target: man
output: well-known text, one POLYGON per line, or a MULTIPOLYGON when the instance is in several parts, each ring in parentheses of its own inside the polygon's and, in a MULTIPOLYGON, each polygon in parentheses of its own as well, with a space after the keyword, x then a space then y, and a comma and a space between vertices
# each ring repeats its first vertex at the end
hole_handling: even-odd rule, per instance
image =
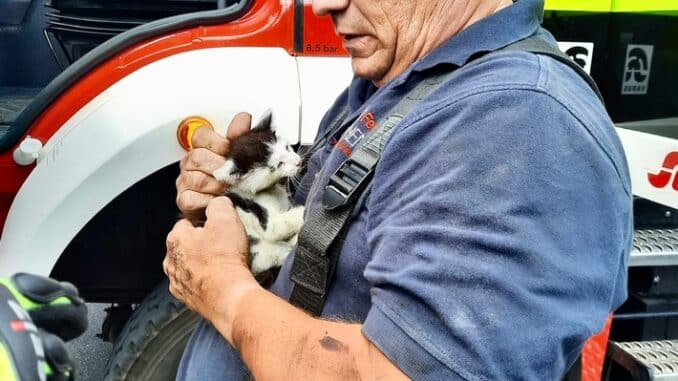
MULTIPOLYGON (((181 380, 242 379, 246 367, 257 380, 343 379, 500 380, 558 380, 576 359, 586 339, 600 330, 609 313, 625 299, 626 267, 632 232, 630 180, 623 152, 607 114, 591 87, 570 67, 547 56, 523 52, 501 52, 469 65, 469 61, 532 35, 554 44, 552 37, 539 27, 544 3, 540 0, 380 0, 313 0, 314 12, 330 16, 350 55, 356 78, 327 114, 320 127, 321 134, 347 105, 350 127, 314 153, 297 199, 305 202, 310 214, 319 208, 325 183, 356 143, 354 137, 365 135, 364 114, 381 121, 404 95, 434 72, 459 70, 458 74, 422 101, 401 121, 385 148, 375 171, 370 195, 350 224, 321 318, 313 317, 287 303, 291 290, 289 257, 270 292, 258 286, 246 267, 247 238, 228 198, 213 198, 224 189, 208 175, 225 161, 217 154, 227 154, 229 141, 201 128, 194 134, 194 150, 182 161, 178 187, 178 206, 186 211, 207 205, 207 224, 198 230, 181 220, 168 236, 168 253, 164 264, 172 293, 205 318, 190 341, 178 374, 181 380)), ((239 115, 232 121, 227 139, 249 128, 249 115, 239 115)))

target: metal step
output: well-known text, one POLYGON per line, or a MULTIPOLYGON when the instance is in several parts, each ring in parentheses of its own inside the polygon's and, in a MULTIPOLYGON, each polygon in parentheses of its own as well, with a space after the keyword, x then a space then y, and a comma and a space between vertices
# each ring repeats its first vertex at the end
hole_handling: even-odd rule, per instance
POLYGON ((629 265, 630 267, 653 266, 663 266, 678 265, 678 228, 676 229, 655 229, 637 230, 634 232, 633 245, 629 265))
POLYGON ((625 369, 632 376, 632 380, 637 381, 653 380, 670 381, 678 380, 678 340, 663 340, 661 341, 627 342, 618 342, 610 341, 609 350, 610 359, 617 365, 625 369))

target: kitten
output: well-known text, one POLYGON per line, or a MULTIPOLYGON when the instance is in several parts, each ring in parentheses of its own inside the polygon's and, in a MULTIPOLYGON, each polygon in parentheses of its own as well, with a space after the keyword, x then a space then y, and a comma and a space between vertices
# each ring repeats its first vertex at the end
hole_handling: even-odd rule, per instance
MULTIPOLYGON (((285 185, 286 181, 296 175, 301 165, 301 159, 282 137, 277 136, 271 122, 272 116, 269 109, 249 133, 232 140, 230 153, 226 162, 212 174, 216 179, 227 184, 229 188, 225 195, 231 199, 248 235, 250 242, 250 268, 260 282, 266 283, 274 275, 268 271, 279 268, 296 243, 298 233, 303 223, 304 206, 292 206, 290 195, 285 185)), ((204 223, 204 210, 184 216, 197 225, 204 223)))

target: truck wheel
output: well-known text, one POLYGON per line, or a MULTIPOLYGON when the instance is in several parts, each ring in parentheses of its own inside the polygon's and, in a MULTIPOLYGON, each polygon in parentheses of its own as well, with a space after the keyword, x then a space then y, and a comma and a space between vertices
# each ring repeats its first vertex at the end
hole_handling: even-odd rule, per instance
POLYGON ((164 281, 155 288, 135 311, 123 329, 113 348, 113 353, 107 365, 106 381, 132 380, 155 381, 174 380, 184 348, 199 319, 198 315, 191 311, 168 292, 168 282, 164 281))

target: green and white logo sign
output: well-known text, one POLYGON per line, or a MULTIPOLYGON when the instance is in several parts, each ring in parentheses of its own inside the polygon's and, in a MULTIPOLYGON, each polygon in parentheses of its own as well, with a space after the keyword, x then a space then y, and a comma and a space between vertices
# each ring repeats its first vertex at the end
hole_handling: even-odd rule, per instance
POLYGON ((628 45, 627 49, 622 86, 622 95, 642 95, 647 94, 651 69, 652 60, 654 45, 628 45))
POLYGON ((579 42, 559 41, 558 45, 561 51, 568 55, 572 60, 584 69, 587 74, 591 74, 591 68, 593 56, 594 43, 590 42, 579 42))

